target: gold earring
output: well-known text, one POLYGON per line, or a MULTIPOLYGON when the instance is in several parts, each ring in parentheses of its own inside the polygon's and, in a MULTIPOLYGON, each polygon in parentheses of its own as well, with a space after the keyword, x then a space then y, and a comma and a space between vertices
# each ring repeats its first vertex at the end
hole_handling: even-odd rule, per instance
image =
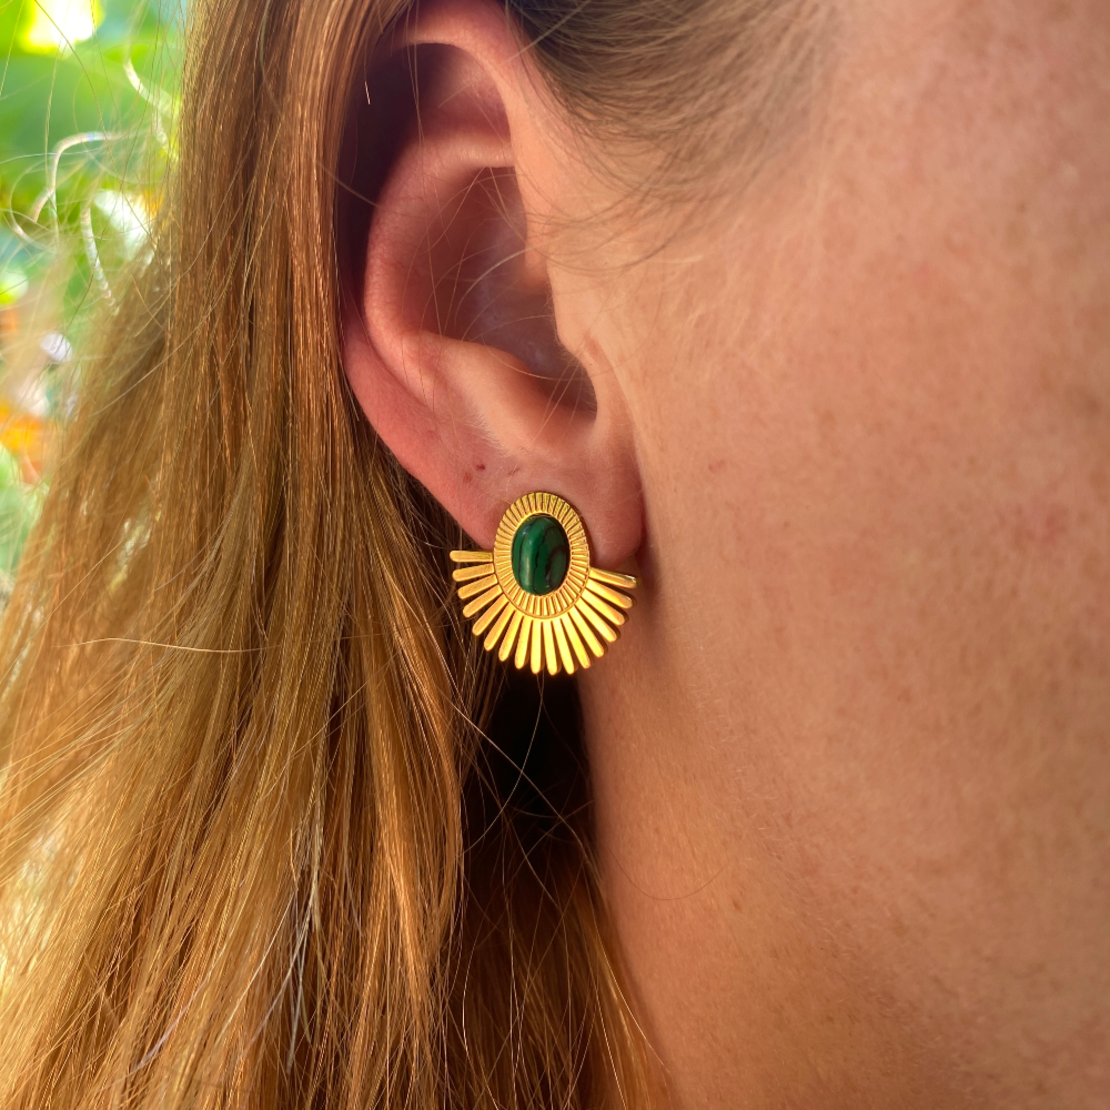
POLYGON ((488 652, 497 648, 501 662, 512 658, 518 670, 529 664, 536 675, 546 666, 550 674, 590 667, 591 654, 599 659, 616 639, 634 600, 622 592, 637 587, 636 578, 591 567, 589 545, 582 519, 569 503, 554 494, 538 492, 519 497, 506 511, 497 529, 493 551, 451 551, 451 560, 463 566, 453 571, 465 618, 476 618, 472 630, 488 652))

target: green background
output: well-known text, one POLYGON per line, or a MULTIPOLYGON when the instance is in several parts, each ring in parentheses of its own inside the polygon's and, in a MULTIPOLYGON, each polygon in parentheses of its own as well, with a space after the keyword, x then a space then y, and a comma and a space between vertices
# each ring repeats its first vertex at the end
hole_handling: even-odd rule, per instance
POLYGON ((142 264, 146 230, 158 207, 161 180, 172 158, 184 8, 179 0, 0 0, 0 600, 7 595, 22 545, 42 498, 42 461, 80 386, 82 341, 123 265, 142 264))

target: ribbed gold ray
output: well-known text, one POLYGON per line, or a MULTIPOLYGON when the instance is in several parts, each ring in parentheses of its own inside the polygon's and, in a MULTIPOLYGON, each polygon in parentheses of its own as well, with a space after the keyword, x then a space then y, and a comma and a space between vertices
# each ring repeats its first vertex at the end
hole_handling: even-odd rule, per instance
POLYGON ((475 581, 469 582, 461 586, 458 590, 458 595, 461 600, 465 600, 478 594, 482 593, 491 587, 498 584, 496 576, 488 574, 475 581))
POLYGON ((591 567, 588 539, 580 517, 566 501, 551 493, 527 493, 508 508, 498 528, 493 551, 452 551, 449 556, 458 566, 452 573, 465 618, 473 619, 472 632, 482 638, 483 649, 496 652, 503 663, 511 660, 518 669, 529 667, 536 675, 545 670, 552 675, 587 668, 615 642, 634 600, 626 593, 638 586, 635 577, 591 567), (524 523, 537 515, 553 516, 566 535, 570 559, 562 582, 546 594, 527 592, 516 579, 512 563, 513 538, 524 523))
POLYGON ((589 571, 589 576, 599 582, 622 589, 634 589, 637 585, 637 581, 634 577, 614 572, 605 571, 592 566, 589 571))
POLYGON ((464 617, 469 618, 480 612, 502 593, 500 585, 496 584, 464 607, 463 612, 464 617))
POLYGON ((604 645, 597 637, 587 621, 583 616, 580 610, 576 608, 569 611, 569 615, 572 619, 583 640, 595 657, 600 658, 605 654, 606 649, 604 645))
POLYGON ((571 613, 567 612, 561 619, 565 636, 577 659, 579 666, 584 669, 590 667, 590 656, 575 626, 571 613))
POLYGON ((493 556, 491 552, 477 551, 454 550, 449 553, 452 561, 461 564, 470 564, 493 563, 493 556))
POLYGON ((465 582, 488 576, 492 573, 492 569, 491 564, 487 563, 465 566, 455 570, 452 574, 453 580, 457 582, 465 582))
POLYGON ((582 615, 593 627, 596 632, 608 643, 615 643, 618 637, 616 629, 610 626, 585 600, 581 600, 574 611, 582 615))
POLYGON ((554 633, 555 641, 558 652, 559 661, 568 674, 573 674, 576 668, 566 635, 562 616, 550 623, 554 633))
POLYGON ((501 643, 498 653, 499 661, 506 662, 513 650, 523 617, 519 610, 513 609, 508 630, 501 643))
POLYGON ((634 603, 631 598, 596 580, 592 578, 587 584, 587 589, 604 600, 622 609, 630 609, 634 603))
POLYGON ((529 644, 530 636, 533 630, 531 619, 522 614, 522 621, 514 661, 517 670, 523 669, 527 663, 529 652, 529 644))
POLYGON ((531 631, 531 657, 530 661, 532 673, 539 675, 543 668, 543 624, 539 622, 534 622, 531 631))
POLYGON ((474 635, 481 636, 492 623, 502 610, 508 603, 508 599, 503 594, 496 599, 475 622, 473 628, 474 635))
MULTIPOLYGON (((500 614, 487 635, 483 645, 486 651, 490 651, 494 649, 513 615, 513 611, 506 598, 500 614)), ((476 621, 474 631, 477 636, 479 632, 476 621)))
POLYGON ((553 622, 545 620, 542 624, 544 651, 545 660, 548 672, 553 676, 559 673, 559 661, 553 633, 553 622))
POLYGON ((583 600, 601 616, 614 626, 620 626, 624 624, 626 619, 623 612, 610 606, 604 599, 591 591, 584 591, 583 600))

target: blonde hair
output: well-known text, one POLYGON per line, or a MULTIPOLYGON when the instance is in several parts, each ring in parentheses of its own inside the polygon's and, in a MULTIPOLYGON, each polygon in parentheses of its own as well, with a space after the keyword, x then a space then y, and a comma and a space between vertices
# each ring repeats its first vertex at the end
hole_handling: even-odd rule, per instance
MULTIPOLYGON (((546 738, 567 745, 547 783, 519 764, 535 722, 502 700, 500 722, 489 723, 501 693, 447 600, 446 551, 460 541, 451 523, 384 450, 350 399, 340 361, 335 220, 344 120, 334 105, 349 102, 377 42, 411 5, 405 0, 207 0, 195 14, 178 156, 150 264, 138 271, 85 363, 78 410, 0 633, 7 665, 0 697, 3 776, 0 806, 0 1099, 5 1107, 592 1107, 646 1102, 647 1051, 628 1004, 591 857, 586 782, 574 765, 573 720, 546 738), (561 774, 572 782, 562 801, 550 796, 561 774)), ((509 8, 565 105, 589 127, 671 151, 694 117, 717 121, 727 66, 757 75, 752 46, 783 14, 784 0, 514 3, 509 8), (727 15, 731 44, 709 71, 696 56, 727 15), (640 104, 652 88, 667 104, 640 104)), ((752 77, 755 94, 735 133, 767 127, 775 82, 752 77)))

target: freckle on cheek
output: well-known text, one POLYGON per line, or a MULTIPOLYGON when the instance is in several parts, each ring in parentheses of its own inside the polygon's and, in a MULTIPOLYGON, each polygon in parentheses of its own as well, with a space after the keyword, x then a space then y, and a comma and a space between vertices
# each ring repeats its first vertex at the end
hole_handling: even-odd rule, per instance
POLYGON ((1012 545, 1019 550, 1031 547, 1053 547, 1067 533, 1069 525, 1069 515, 1066 507, 1057 502, 1025 504, 1005 515, 1005 523, 1012 545))

